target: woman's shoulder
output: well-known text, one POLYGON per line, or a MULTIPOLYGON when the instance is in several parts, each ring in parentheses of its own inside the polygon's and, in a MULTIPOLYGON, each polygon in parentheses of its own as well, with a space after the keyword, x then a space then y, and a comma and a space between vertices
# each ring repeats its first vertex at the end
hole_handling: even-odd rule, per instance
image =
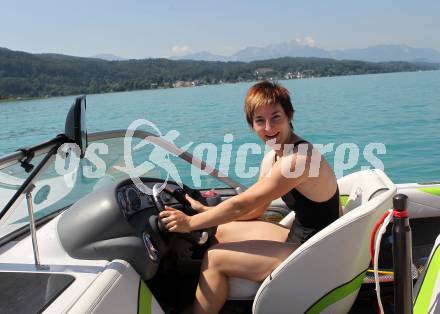
POLYGON ((265 153, 261 162, 260 169, 260 176, 267 174, 270 170, 274 162, 275 158, 275 151, 272 149, 265 153))
POLYGON ((264 153, 263 159, 261 163, 262 164, 271 166, 274 163, 276 154, 275 150, 272 149, 264 153))

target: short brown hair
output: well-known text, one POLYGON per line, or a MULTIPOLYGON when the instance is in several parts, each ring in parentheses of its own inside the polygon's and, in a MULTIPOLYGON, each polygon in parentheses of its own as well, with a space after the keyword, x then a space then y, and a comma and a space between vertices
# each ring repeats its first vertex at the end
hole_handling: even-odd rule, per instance
POLYGON ((284 87, 279 84, 273 82, 267 81, 262 81, 252 86, 248 91, 245 100, 245 108, 246 118, 248 123, 252 128, 253 124, 254 111, 259 108, 270 105, 280 104, 284 111, 287 116, 291 119, 293 118, 294 109, 291 100, 288 90, 284 87))

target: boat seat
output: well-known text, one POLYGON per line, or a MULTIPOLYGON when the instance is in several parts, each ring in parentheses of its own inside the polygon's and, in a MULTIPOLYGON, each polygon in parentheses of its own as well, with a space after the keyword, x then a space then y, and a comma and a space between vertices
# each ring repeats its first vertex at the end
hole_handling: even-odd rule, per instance
POLYGON ((352 198, 357 201, 360 206, 349 208, 342 217, 315 235, 302 245, 271 273, 261 284, 245 280, 230 279, 229 299, 241 299, 252 295, 251 290, 259 286, 254 299, 253 313, 298 313, 310 310, 326 310, 339 313, 347 312, 351 306, 357 294, 370 261, 369 248, 369 237, 375 223, 385 211, 392 207, 392 198, 396 191, 396 187, 382 170, 364 170, 340 179, 338 185, 341 193, 359 192, 352 198))
POLYGON ((343 209, 343 214, 345 214, 357 207, 367 202, 381 194, 389 189, 381 184, 381 180, 379 176, 375 176, 369 175, 369 169, 365 172, 363 171, 350 174, 338 180, 338 184, 340 195, 348 195, 347 201, 343 209))
POLYGON ((282 219, 279 223, 281 225, 290 228, 292 225, 295 219, 296 214, 294 213, 296 212, 292 211, 282 219))
POLYGON ((117 313, 147 313, 163 313, 162 309, 144 282, 136 271, 132 268, 128 262, 121 260, 115 260, 108 263, 106 267, 85 291, 77 301, 73 304, 67 313, 92 313, 96 314, 117 313))
POLYGON ((440 263, 440 234, 436 240, 428 260, 424 269, 414 287, 414 307, 413 309, 414 313, 440 313, 440 273, 439 269, 440 263))

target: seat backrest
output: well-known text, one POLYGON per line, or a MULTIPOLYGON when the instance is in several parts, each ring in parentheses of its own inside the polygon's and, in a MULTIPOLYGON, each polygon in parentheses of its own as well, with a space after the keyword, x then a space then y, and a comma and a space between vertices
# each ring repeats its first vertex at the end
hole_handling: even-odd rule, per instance
POLYGON ((369 238, 375 223, 385 211, 392 207, 392 198, 396 192, 396 187, 386 175, 380 170, 368 170, 362 171, 351 177, 349 181, 342 182, 342 193, 352 190, 356 184, 361 191, 362 200, 359 205, 330 225, 316 234, 296 250, 266 278, 260 287, 256 295, 253 306, 253 313, 316 313, 320 312, 341 313, 348 312, 357 294, 370 261, 369 244, 369 238), (379 190, 384 192, 378 194, 379 190))
POLYGON ((414 288, 414 304, 413 313, 429 313, 436 314, 440 313, 440 234, 436 240, 428 260, 425 265, 425 267, 414 288))
POLYGON ((353 209, 367 202, 373 198, 387 190, 387 187, 382 184, 380 176, 372 175, 370 171, 361 171, 345 176, 338 180, 338 184, 340 195, 348 195, 348 198, 343 208, 343 214, 347 213, 353 209))

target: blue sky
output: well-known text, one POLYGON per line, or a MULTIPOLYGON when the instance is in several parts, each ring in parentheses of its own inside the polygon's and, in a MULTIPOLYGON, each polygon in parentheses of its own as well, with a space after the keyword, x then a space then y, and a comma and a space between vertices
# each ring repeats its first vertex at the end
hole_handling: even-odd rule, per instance
POLYGON ((128 58, 165 57, 205 50, 213 53, 229 55, 247 46, 259 46, 295 40, 327 49, 361 48, 378 44, 407 44, 414 47, 428 47, 440 50, 440 1, 373 0, 367 1, 312 0, 304 1, 238 1, 192 1, 150 1, 144 0, 108 1, 20 0, 9 1, 1 0, 0 5, 0 47, 37 53, 50 52, 81 56, 90 56, 102 53, 109 53, 128 58))

